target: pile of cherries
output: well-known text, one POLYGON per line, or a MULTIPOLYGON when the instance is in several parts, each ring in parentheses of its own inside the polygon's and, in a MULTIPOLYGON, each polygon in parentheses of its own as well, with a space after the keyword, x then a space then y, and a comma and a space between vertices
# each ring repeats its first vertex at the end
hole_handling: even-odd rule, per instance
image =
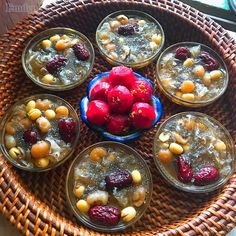
POLYGON ((132 129, 146 129, 151 127, 156 117, 155 110, 151 104, 152 96, 152 89, 149 83, 136 77, 132 69, 124 66, 113 67, 108 76, 103 78, 92 87, 90 92, 88 108, 86 114, 88 120, 92 125, 99 126, 104 126, 108 132, 117 135, 123 135, 128 133, 132 129))

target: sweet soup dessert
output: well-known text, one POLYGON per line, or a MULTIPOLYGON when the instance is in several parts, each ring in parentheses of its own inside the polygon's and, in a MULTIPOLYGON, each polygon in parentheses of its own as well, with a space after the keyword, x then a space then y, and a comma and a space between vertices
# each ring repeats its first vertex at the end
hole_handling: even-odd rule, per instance
POLYGON ((50 29, 41 33, 31 40, 25 50, 25 56, 22 57, 26 72, 35 82, 43 87, 53 90, 63 90, 75 87, 84 81, 92 69, 94 57, 93 47, 87 38, 79 32, 70 29, 57 28, 53 29, 50 29))
POLYGON ((173 116, 163 123, 159 129, 155 138, 154 145, 154 153, 157 166, 165 177, 173 184, 189 191, 193 191, 198 188, 204 192, 206 191, 205 187, 210 190, 217 186, 225 182, 228 177, 232 172, 234 168, 234 147, 233 142, 227 130, 212 118, 201 113, 191 112, 193 113, 185 112, 173 116))
POLYGON ((147 80, 142 80, 136 77, 132 69, 124 66, 119 66, 113 68, 107 76, 97 81, 92 87, 89 93, 89 101, 86 113, 87 118, 90 123, 95 126, 103 127, 110 133, 116 135, 125 135, 135 129, 137 130, 150 128, 153 124, 156 118, 156 113, 152 103, 152 88, 150 84, 147 80))
POLYGON ((111 229, 121 229, 132 223, 141 217, 149 202, 152 189, 151 181, 151 176, 147 166, 140 156, 123 148, 120 144, 113 142, 114 145, 97 145, 91 148, 80 157, 79 163, 74 166, 72 170, 74 175, 73 191, 77 212, 84 217, 84 222, 90 222, 95 227, 101 227, 107 231, 111 229))
POLYGON ((25 169, 42 169, 54 167, 70 156, 77 141, 79 133, 79 129, 78 118, 75 111, 73 109, 67 102, 58 97, 50 95, 38 95, 25 99, 17 103, 9 112, 5 121, 3 129, 4 148, 4 152, 10 161, 17 166, 20 166, 25 169))
POLYGON ((226 88, 228 83, 228 73, 225 64, 217 54, 211 49, 199 43, 183 42, 185 43, 179 43, 171 46, 164 51, 160 57, 157 64, 157 77, 159 86, 167 96, 177 103, 188 106, 201 106, 206 105, 212 102, 222 95, 226 88))
POLYGON ((101 52, 110 63, 115 64, 124 64, 133 67, 142 67, 150 63, 156 57, 158 53, 161 49, 164 43, 164 34, 162 29, 158 22, 154 18, 147 14, 142 12, 136 11, 120 11, 111 14, 104 19, 100 24, 97 29, 96 36, 97 43, 101 52))

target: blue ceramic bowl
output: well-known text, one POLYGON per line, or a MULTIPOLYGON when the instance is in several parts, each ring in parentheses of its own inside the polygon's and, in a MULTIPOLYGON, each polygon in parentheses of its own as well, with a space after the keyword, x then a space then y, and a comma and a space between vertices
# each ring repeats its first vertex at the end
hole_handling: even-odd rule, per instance
MULTIPOLYGON (((106 140, 110 140, 120 142, 122 143, 134 141, 138 139, 143 133, 146 130, 134 130, 129 133, 129 134, 122 136, 112 134, 106 131, 105 127, 100 127, 92 125, 88 120, 86 114, 88 107, 90 95, 90 93, 92 89, 97 83, 102 81, 103 80, 108 76, 110 72, 106 72, 98 75, 92 80, 89 83, 87 89, 87 96, 82 99, 80 103, 80 108, 81 118, 86 125, 92 129, 100 133, 106 140)), ((152 125, 153 128, 160 118, 162 114, 162 105, 160 101, 156 96, 152 95, 152 100, 151 102, 156 114, 156 117, 152 125)), ((152 89, 153 89, 153 85, 150 80, 145 78, 139 74, 135 73, 134 73, 136 77, 140 80, 143 80, 149 83, 152 89)))

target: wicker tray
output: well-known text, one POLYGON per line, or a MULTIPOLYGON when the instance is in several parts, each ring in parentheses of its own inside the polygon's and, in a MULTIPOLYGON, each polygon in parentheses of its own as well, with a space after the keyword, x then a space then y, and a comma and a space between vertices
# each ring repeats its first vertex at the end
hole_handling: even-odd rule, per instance
MULTIPOLYGON (((186 5, 174 0, 170 1, 165 0, 153 1, 144 0, 120 1, 71 0, 66 2, 59 1, 56 5, 52 5, 48 8, 35 13, 19 23, 15 28, 3 36, 0 42, 0 115, 2 116, 13 103, 26 96, 45 91, 32 83, 24 74, 21 64, 21 53, 27 41, 39 32, 48 28, 58 26, 64 26, 76 29, 87 35, 94 43, 96 25, 108 14, 119 9, 135 9, 147 12, 158 19, 165 31, 167 40, 166 45, 180 41, 197 41, 205 43, 217 51, 224 59, 230 73, 230 82, 226 93, 220 100, 205 108, 196 110, 203 112, 214 117, 226 126, 236 142, 236 51, 235 42, 222 27, 198 11, 186 5)), ((204 196, 188 194, 177 190, 167 184, 156 170, 152 155, 152 147, 153 137, 159 124, 171 115, 186 109, 172 103, 160 93, 156 85, 155 92, 160 98, 164 106, 164 114, 160 122, 135 143, 131 144, 146 160, 152 172, 154 184, 154 193, 150 206, 141 220, 136 223, 135 227, 117 235, 197 235, 224 235, 236 225, 236 173, 230 180, 224 188, 204 196)), ((62 166, 48 173, 32 174, 17 170, 8 163, 0 153, 0 210, 18 229, 26 235, 78 235, 87 236, 100 234, 89 229, 78 223, 68 210, 65 194, 65 178, 71 159, 62 166)), ((75 154, 81 151, 84 147, 101 140, 98 134, 90 130, 81 121, 81 134, 79 143, 75 154)), ((85 95, 87 82, 81 87, 68 92, 58 93, 73 105, 78 107, 78 100, 85 95)), ((103 60, 96 49, 96 55, 95 66, 89 78, 97 74, 111 69, 110 65, 103 60)), ((154 64, 138 72, 154 79, 154 64)))

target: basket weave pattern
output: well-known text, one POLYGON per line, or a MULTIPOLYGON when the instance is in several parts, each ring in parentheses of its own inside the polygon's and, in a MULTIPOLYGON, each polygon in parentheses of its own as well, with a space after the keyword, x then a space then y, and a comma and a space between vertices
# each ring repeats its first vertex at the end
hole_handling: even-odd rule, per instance
MULTIPOLYGON (((95 45, 95 32, 98 24, 107 14, 120 9, 134 9, 144 11, 155 17, 163 27, 166 37, 166 45, 181 41, 196 41, 201 42, 215 49, 226 62, 230 75, 229 87, 223 97, 208 107, 194 110, 200 111, 212 116, 225 125, 236 142, 236 51, 235 42, 222 27, 198 11, 177 1, 160 0, 156 1, 139 0, 127 1, 123 0, 115 1, 70 0, 65 2, 61 1, 44 10, 40 10, 19 23, 16 27, 2 37, 0 41, 0 115, 3 116, 6 110, 19 99, 38 93, 48 92, 33 84, 26 76, 21 65, 21 54, 28 40, 38 33, 50 27, 61 26, 73 28, 87 35, 94 44, 96 53, 95 65, 89 79, 93 78, 97 74, 111 69, 110 65, 100 56, 95 45)), ((141 219, 131 228, 126 231, 115 235, 159 235, 163 236, 176 235, 224 235, 236 225, 236 174, 232 176, 224 188, 207 195, 195 195, 179 191, 168 185, 162 178, 155 167, 152 155, 152 145, 154 135, 160 123, 173 114, 183 111, 189 110, 172 103, 160 93, 155 84, 155 92, 162 102, 164 107, 164 113, 160 122, 137 141, 131 144, 146 160, 152 172, 154 185, 154 192, 150 206, 141 219)), ((102 235, 85 227, 72 216, 68 209, 65 194, 65 177, 71 160, 54 170, 47 173, 28 173, 17 170, 8 163, 0 153, 0 211, 21 231, 26 235, 79 235, 83 236, 102 235)), ((90 130, 81 121, 81 132, 78 146, 74 155, 78 154, 84 148, 101 140, 98 134, 90 130)), ((78 108, 78 102, 86 93, 87 82, 71 91, 56 93, 78 108)), ((155 63, 137 72, 153 79, 155 78, 155 63)))

